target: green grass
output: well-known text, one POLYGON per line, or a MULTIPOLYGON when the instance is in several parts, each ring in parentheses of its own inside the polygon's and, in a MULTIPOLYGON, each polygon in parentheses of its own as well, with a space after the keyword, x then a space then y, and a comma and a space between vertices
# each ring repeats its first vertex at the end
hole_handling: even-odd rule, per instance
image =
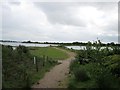
POLYGON ((66 52, 56 49, 52 47, 37 47, 33 48, 30 48, 30 53, 35 56, 40 57, 45 56, 43 55, 50 57, 48 58, 59 59, 64 59, 68 58, 68 56, 66 52))

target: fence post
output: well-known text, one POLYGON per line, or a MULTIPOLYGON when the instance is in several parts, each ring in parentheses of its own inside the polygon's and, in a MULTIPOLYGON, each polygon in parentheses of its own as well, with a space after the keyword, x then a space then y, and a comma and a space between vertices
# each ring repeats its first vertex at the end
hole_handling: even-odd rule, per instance
POLYGON ((34 57, 33 63, 36 64, 36 58, 34 57))
POLYGON ((48 55, 46 60, 48 61, 48 55))
POLYGON ((38 63, 36 58, 36 70, 38 73, 38 63))
POLYGON ((43 66, 45 66, 45 55, 43 55, 43 66))

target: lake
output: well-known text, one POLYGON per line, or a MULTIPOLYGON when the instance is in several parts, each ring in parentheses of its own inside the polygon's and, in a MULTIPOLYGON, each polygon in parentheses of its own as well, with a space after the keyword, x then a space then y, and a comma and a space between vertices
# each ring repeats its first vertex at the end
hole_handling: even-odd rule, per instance
MULTIPOLYGON (((86 46, 65 46, 66 48, 71 49, 78 50, 82 50, 86 49, 86 46)), ((107 48, 105 47, 101 47, 101 50, 107 48)), ((108 47, 109 50, 114 50, 110 47, 108 47)), ((96 49, 93 45, 92 48, 92 49, 96 49)))
POLYGON ((55 44, 38 44, 30 43, 26 43, 14 42, 0 42, 0 44, 4 45, 17 46, 22 45, 28 47, 42 47, 55 46, 59 46, 55 44))
POLYGON ((79 50, 83 50, 87 47, 85 46, 64 46, 69 49, 79 50))
MULTIPOLYGON (((0 44, 14 46, 15 47, 21 45, 28 47, 44 47, 55 46, 59 46, 56 44, 37 44, 31 43, 27 43, 13 42, 0 42, 0 44)), ((78 50, 82 50, 86 49, 86 46, 65 46, 66 48, 71 49, 78 50)), ((108 49, 112 50, 111 46, 110 48, 109 46, 108 49)), ((93 47, 92 45, 92 49, 95 49, 94 45, 93 47)), ((105 47, 101 47, 101 49, 107 48, 105 47)))

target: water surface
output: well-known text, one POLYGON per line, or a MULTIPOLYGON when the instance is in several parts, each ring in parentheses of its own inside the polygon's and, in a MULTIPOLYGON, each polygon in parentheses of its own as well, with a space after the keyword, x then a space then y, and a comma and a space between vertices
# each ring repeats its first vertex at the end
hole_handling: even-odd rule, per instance
POLYGON ((42 47, 55 46, 59 46, 56 44, 40 44, 28 43, 22 43, 18 42, 20 43, 16 42, 0 42, 0 44, 5 45, 16 46, 23 45, 21 46, 32 47, 42 47))

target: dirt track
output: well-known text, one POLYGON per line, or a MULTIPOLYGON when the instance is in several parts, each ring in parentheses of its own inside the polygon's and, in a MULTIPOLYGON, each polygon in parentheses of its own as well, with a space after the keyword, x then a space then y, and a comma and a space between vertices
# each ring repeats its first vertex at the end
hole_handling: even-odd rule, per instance
POLYGON ((69 71, 69 67, 71 60, 73 60, 75 57, 75 53, 71 52, 58 48, 54 47, 55 48, 63 51, 67 53, 69 57, 70 58, 68 58, 64 60, 58 60, 62 63, 58 65, 57 65, 50 70, 50 71, 46 73, 44 77, 39 81, 38 80, 39 84, 36 83, 36 84, 31 87, 34 88, 67 88, 67 82, 65 81, 68 75, 69 71))

